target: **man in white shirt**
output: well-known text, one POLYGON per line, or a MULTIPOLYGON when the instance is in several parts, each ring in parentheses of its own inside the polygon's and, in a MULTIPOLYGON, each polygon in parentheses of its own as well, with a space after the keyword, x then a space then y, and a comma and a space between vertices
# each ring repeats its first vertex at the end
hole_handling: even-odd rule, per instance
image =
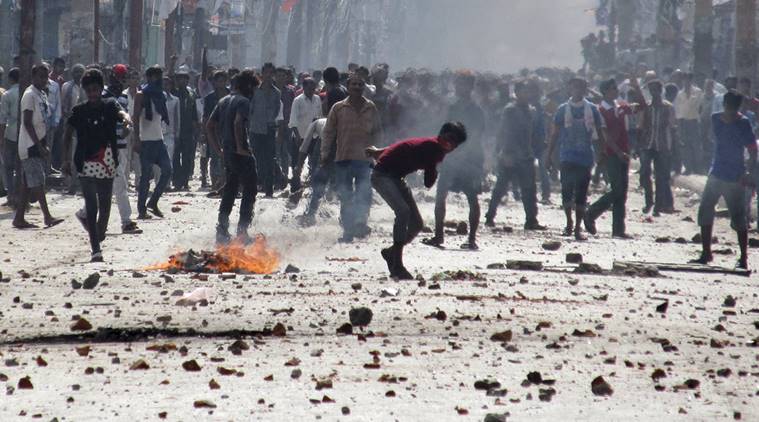
MULTIPOLYGON (((312 122, 322 117, 322 105, 321 98, 317 95, 315 95, 316 83, 312 78, 306 78, 303 82, 303 93, 296 97, 292 106, 289 123, 289 128, 292 129, 296 142, 292 151, 290 151, 290 155, 294 160, 298 155, 298 151, 304 140, 304 136, 312 122)), ((300 165, 296 165, 291 183, 291 191, 294 192, 300 189, 300 165)))
POLYGON ((704 94, 702 90, 693 84, 693 73, 686 73, 683 78, 683 89, 678 93, 674 103, 676 116, 679 128, 682 147, 682 158, 685 169, 684 175, 701 172, 700 165, 702 153, 701 149, 703 144, 700 139, 699 124, 701 109, 704 99, 704 94))
POLYGON ((13 223, 13 227, 20 229, 35 228, 36 226, 25 220, 25 205, 30 199, 32 203, 38 200, 43 213, 45 226, 50 227, 60 224, 64 220, 52 217, 48 208, 45 195, 45 179, 48 160, 50 156, 50 152, 45 141, 45 135, 47 134, 50 109, 45 89, 49 81, 48 76, 49 70, 45 64, 34 65, 32 72, 32 85, 27 88, 21 99, 21 128, 18 143, 18 152, 21 159, 24 179, 13 223))
MULTIPOLYGON (((174 157, 175 142, 178 134, 179 122, 179 98, 171 94, 171 92, 174 88, 173 80, 169 77, 164 77, 164 89, 166 96, 166 105, 169 115, 169 123, 162 122, 162 126, 164 138, 164 143, 166 147, 169 157, 174 157)), ((160 179, 161 173, 160 167, 154 164, 153 168, 155 185, 157 185, 160 179)))
POLYGON ((18 81, 20 76, 20 72, 19 68, 14 68, 9 71, 8 77, 11 84, 10 88, 3 94, 0 100, 0 149, 3 171, 2 177, 8 197, 7 205, 14 207, 16 202, 16 188, 19 175, 17 168, 18 146, 18 118, 19 88, 18 81))

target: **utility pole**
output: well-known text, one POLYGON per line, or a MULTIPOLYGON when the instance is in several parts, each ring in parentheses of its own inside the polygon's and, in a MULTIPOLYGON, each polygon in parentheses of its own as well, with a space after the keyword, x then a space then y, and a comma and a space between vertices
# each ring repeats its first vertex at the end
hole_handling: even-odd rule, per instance
POLYGON ((140 71, 142 66, 141 62, 142 38, 143 6, 143 0, 130 0, 129 27, 129 64, 131 68, 140 71))
POLYGON ((20 34, 19 65, 20 69, 19 92, 19 100, 25 90, 31 83, 31 72, 35 58, 34 44, 35 32, 34 33, 36 14, 36 0, 24 0, 21 2, 20 21, 20 34))
POLYGON ((175 26, 178 8, 171 12, 165 22, 164 45, 164 62, 166 66, 171 62, 171 57, 175 55, 175 48, 174 44, 175 38, 175 26))
POLYGON ((696 78, 696 82, 700 85, 708 78, 712 78, 713 64, 713 0, 695 0, 694 37, 694 41, 693 45, 694 53, 694 60, 693 71, 696 78))
POLYGON ((94 27, 93 36, 93 63, 99 63, 100 49, 99 50, 100 44, 100 0, 93 0, 94 27))
POLYGON ((736 76, 739 78, 748 78, 753 81, 755 77, 756 69, 756 0, 736 0, 736 32, 735 55, 735 62, 736 76))

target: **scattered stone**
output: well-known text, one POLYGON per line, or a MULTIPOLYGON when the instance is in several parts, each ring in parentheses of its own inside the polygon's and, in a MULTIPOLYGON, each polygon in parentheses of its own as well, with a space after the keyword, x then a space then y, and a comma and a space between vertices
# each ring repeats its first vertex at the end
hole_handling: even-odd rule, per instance
POLYGON ((273 327, 272 331, 272 335, 275 337, 285 337, 287 332, 287 329, 282 323, 278 323, 273 327))
POLYGON ((71 279, 71 285, 72 289, 77 290, 82 288, 82 283, 81 283, 76 280, 71 279))
POLYGON ((505 414, 487 414, 484 419, 483 422, 507 422, 507 417, 509 414, 507 413, 505 414))
POLYGON ((18 389, 34 389, 33 385, 29 376, 28 376, 21 378, 18 383, 17 386, 18 389))
POLYGON ((459 235, 467 235, 468 233, 468 227, 467 223, 462 221, 457 224, 456 229, 456 234, 459 235))
POLYGON ((736 300, 732 295, 728 295, 724 300, 722 307, 735 307, 737 301, 736 300))
POLYGON ((488 264, 486 268, 490 270, 501 270, 506 269, 506 265, 502 263, 491 263, 493 264, 488 264))
POLYGON ((565 258, 565 262, 573 264, 578 264, 583 262, 583 255, 579 253, 567 253, 565 258))
POLYGON ((584 274, 601 274, 605 271, 597 264, 585 263, 580 263, 574 271, 575 273, 584 274))
POLYGON ((211 379, 209 382, 209 388, 213 390, 221 388, 217 381, 215 379, 211 379))
POLYGON ((353 283, 352 282, 351 287, 354 291, 358 291, 362 289, 362 284, 360 283, 353 283))
POLYGON ((182 363, 182 365, 183 369, 189 372, 197 372, 201 370, 201 368, 194 358, 193 360, 186 361, 182 363))
POLYGON ((193 404, 194 408, 216 408, 217 406, 212 402, 208 400, 195 400, 193 404))
POLYGON ((349 312, 349 316, 350 322, 353 326, 360 327, 364 327, 368 326, 371 322, 373 317, 373 313, 370 308, 362 307, 357 308, 352 308, 349 312))
POLYGON ((440 310, 436 311, 438 312, 433 312, 433 313, 425 317, 425 319, 435 319, 439 321, 446 321, 447 317, 447 315, 444 311, 440 310))
POLYGON ((298 369, 294 369, 291 373, 290 377, 293 379, 298 379, 300 378, 302 374, 302 370, 298 369))
POLYGON ((491 341, 500 342, 509 342, 512 340, 513 334, 511 330, 507 330, 502 332, 498 332, 492 335, 490 339, 491 341))
POLYGON ((340 334, 349 335, 353 334, 353 327, 350 323, 346 323, 342 325, 336 330, 337 334, 340 334))
POLYGON ((591 385, 591 389, 593 394, 599 396, 611 396, 614 392, 611 386, 606 382, 602 376, 598 376, 592 381, 591 385))
POLYGON ((96 272, 91 274, 86 278, 82 284, 82 288, 84 289, 91 290, 95 288, 99 283, 100 279, 100 274, 96 272))
POLYGON ((228 350, 234 355, 241 355, 242 351, 246 351, 250 349, 249 345, 244 341, 242 340, 237 340, 231 344, 227 349, 228 350))
POLYGON ((130 366, 130 370, 146 370, 150 368, 150 367, 147 362, 142 359, 139 359, 130 366))
POLYGON ((543 263, 538 261, 514 260, 509 260, 506 265, 507 269, 514 270, 537 271, 542 271, 543 267, 543 263))
POLYGON ((395 297, 399 294, 399 290, 395 288, 385 288, 380 292, 380 296, 381 298, 390 297, 395 297))
POLYGON ((351 413, 349 408, 346 406, 345 406, 341 408, 341 413, 344 415, 349 415, 351 413))
POLYGON ((332 380, 327 378, 327 379, 316 380, 316 390, 331 389, 333 388, 333 384, 332 380))
POLYGON ((36 362, 39 367, 45 367, 48 365, 46 361, 40 356, 39 355, 36 359, 36 362))
POLYGON ((91 324, 84 318, 80 318, 69 328, 73 331, 87 331, 92 329, 93 328, 91 324))
POLYGON ((299 268, 289 263, 285 269, 285 273, 288 274, 293 274, 300 273, 301 271, 299 268))
POLYGON ((474 388, 477 390, 482 390, 487 391, 501 387, 501 383, 493 378, 487 378, 489 379, 479 380, 474 383, 474 388))
POLYGON ((653 380, 658 383, 658 380, 662 378, 666 378, 667 376, 665 371, 661 369, 655 369, 651 375, 652 380, 653 380))
POLYGON ((656 312, 661 313, 663 314, 667 312, 668 307, 669 303, 666 299, 663 303, 659 304, 656 308, 656 312))
POLYGON ((547 241, 542 244, 542 248, 545 250, 550 251, 556 251, 560 249, 561 247, 561 242, 559 241, 547 241))

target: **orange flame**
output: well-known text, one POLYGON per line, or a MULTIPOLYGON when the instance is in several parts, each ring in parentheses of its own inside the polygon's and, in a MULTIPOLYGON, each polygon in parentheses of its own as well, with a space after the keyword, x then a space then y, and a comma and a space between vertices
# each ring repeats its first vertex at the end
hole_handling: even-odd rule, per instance
POLYGON ((266 239, 262 236, 258 236, 253 243, 249 244, 236 240, 226 245, 218 245, 214 251, 203 251, 198 253, 191 250, 171 255, 168 262, 148 267, 147 270, 174 270, 189 272, 218 273, 229 272, 239 273, 268 274, 275 272, 279 265, 280 257, 277 251, 267 245, 266 239))

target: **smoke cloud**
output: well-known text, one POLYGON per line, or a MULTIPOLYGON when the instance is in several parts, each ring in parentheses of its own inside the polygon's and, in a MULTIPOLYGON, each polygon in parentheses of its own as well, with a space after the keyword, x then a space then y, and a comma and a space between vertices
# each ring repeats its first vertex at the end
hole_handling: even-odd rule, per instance
POLYGON ((514 72, 524 67, 533 68, 543 66, 566 66, 576 70, 583 64, 579 39, 596 29, 593 7, 598 5, 598 0, 413 0, 419 6, 412 9, 407 17, 407 35, 403 53, 396 63, 400 67, 426 67, 434 69, 451 68, 467 68, 499 72, 514 72))

